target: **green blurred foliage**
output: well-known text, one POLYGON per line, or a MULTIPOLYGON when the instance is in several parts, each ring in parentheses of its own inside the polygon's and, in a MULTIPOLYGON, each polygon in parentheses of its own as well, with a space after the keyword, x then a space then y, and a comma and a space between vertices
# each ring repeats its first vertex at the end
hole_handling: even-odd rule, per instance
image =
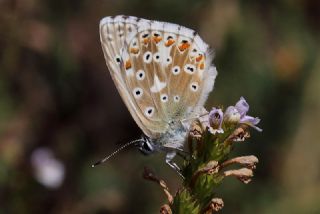
POLYGON ((236 102, 240 96, 244 96, 251 106, 251 115, 262 117, 263 134, 254 134, 249 143, 235 149, 237 154, 255 154, 260 160, 253 182, 246 186, 232 179, 226 181, 219 189, 219 195, 226 201, 222 213, 320 213, 319 194, 320 153, 318 124, 320 120, 319 75, 320 66, 319 43, 320 2, 316 0, 249 1, 221 0, 182 1, 102 0, 65 1, 61 0, 1 0, 0 5, 0 213, 157 213, 161 204, 165 203, 163 194, 158 187, 143 180, 141 174, 145 165, 150 166, 166 181, 172 190, 176 190, 181 179, 163 162, 163 154, 145 157, 132 150, 120 154, 104 166, 90 169, 92 162, 115 150, 117 142, 126 142, 140 136, 140 131, 128 113, 117 92, 107 71, 99 41, 98 24, 102 17, 111 15, 124 14, 178 23, 194 29, 215 49, 215 63, 219 72, 214 90, 207 103, 208 108, 214 105, 226 106, 236 102), (36 180, 30 158, 33 151, 41 147, 50 148, 65 167, 65 178, 61 187, 54 189, 48 189, 36 180))

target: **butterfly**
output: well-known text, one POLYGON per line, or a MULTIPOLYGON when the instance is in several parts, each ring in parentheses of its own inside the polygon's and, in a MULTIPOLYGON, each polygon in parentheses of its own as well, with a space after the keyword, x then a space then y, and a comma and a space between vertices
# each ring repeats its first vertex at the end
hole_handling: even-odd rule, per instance
MULTIPOLYGON (((212 51, 196 32, 188 28, 176 24, 150 20, 129 16, 120 15, 113 17, 105 17, 100 22, 100 38, 106 63, 116 87, 131 115, 144 134, 142 138, 131 142, 137 145, 141 152, 148 154, 161 151, 166 153, 166 161, 172 168, 179 170, 178 165, 172 161, 177 152, 181 151, 187 138, 189 126, 193 120, 203 113, 203 106, 213 88, 217 72, 215 67, 212 63, 213 57, 212 51)), ((113 155, 126 146, 125 145, 108 157, 113 155)))

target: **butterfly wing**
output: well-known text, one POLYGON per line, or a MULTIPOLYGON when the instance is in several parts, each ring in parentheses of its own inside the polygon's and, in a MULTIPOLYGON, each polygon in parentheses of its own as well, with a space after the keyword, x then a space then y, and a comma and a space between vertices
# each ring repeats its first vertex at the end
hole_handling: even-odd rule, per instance
POLYGON ((100 37, 104 54, 109 71, 121 96, 135 121, 145 134, 151 138, 155 138, 168 130, 170 121, 185 119, 194 112, 197 107, 202 107, 209 93, 212 89, 217 73, 214 66, 210 66, 213 57, 209 50, 209 48, 195 32, 191 30, 181 26, 169 23, 152 21, 129 16, 116 16, 115 18, 107 17, 101 20, 100 25, 100 37))

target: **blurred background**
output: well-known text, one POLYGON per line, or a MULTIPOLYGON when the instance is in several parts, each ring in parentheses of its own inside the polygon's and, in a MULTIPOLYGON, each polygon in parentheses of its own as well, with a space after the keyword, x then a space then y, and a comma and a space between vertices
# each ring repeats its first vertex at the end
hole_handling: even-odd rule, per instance
POLYGON ((252 132, 250 142, 236 146, 233 155, 256 155, 260 161, 253 180, 250 184, 244 185, 235 179, 227 179, 216 192, 225 200, 225 207, 220 213, 320 213, 320 133, 319 129, 320 113, 320 36, 320 0, 247 1, 227 0, 165 0, 161 1, 127 0, 0 0, 0 214, 13 213, 158 213, 161 205, 166 202, 163 192, 156 184, 143 180, 142 175, 144 165, 154 169, 158 175, 166 180, 172 191, 177 189, 181 179, 163 161, 163 155, 143 156, 133 148, 119 154, 106 164, 92 169, 91 164, 113 151, 121 144, 140 136, 141 132, 131 117, 116 90, 106 67, 100 44, 98 30, 99 20, 105 16, 123 14, 176 23, 197 30, 204 40, 214 47, 216 54, 215 63, 219 72, 214 90, 205 107, 233 105, 243 95, 250 104, 250 115, 262 118, 260 126, 265 130, 261 133, 252 132))

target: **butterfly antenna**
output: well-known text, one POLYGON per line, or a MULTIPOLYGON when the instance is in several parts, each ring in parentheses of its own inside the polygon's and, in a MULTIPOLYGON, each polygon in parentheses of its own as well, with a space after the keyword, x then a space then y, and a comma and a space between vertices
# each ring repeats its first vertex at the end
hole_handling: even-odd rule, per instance
POLYGON ((127 143, 122 146, 113 152, 109 155, 93 164, 92 167, 94 167, 101 164, 105 162, 112 157, 118 153, 122 150, 131 145, 141 141, 143 139, 137 139, 139 140, 135 140, 127 143))

